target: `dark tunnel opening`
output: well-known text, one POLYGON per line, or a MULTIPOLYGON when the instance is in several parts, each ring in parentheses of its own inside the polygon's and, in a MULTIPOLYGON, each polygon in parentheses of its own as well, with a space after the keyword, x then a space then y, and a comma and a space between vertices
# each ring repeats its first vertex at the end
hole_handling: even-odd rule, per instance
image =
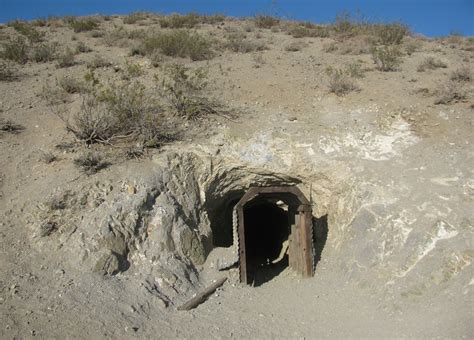
POLYGON ((287 242, 289 235, 289 219, 287 207, 281 201, 277 203, 265 200, 257 202, 244 209, 245 233, 245 239, 247 262, 249 277, 254 286, 258 286, 265 282, 269 281, 281 273, 288 265, 287 242))

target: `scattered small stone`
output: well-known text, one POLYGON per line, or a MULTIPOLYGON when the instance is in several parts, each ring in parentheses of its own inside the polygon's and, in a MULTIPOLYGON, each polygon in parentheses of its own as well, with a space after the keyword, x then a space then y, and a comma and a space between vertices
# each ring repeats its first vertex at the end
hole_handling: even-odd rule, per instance
POLYGON ((36 331, 35 330, 31 330, 30 332, 32 336, 36 336, 36 331))

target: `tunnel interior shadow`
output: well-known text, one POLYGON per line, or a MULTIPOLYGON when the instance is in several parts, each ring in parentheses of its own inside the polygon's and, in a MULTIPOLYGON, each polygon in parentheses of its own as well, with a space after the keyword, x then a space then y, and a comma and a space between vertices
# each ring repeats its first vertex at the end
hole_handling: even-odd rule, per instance
POLYGON ((266 201, 261 201, 245 209, 245 223, 246 227, 245 240, 247 255, 247 263, 250 281, 254 286, 258 286, 273 279, 281 273, 289 265, 288 256, 285 252, 284 245, 284 241, 288 239, 289 234, 288 217, 288 210, 272 202, 266 201))

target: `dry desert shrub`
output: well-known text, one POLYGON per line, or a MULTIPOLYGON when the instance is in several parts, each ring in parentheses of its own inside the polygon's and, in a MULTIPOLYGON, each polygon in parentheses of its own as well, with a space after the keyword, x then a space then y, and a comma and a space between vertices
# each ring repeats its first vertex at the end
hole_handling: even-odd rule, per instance
POLYGON ((74 159, 74 164, 80 168, 85 174, 90 175, 94 174, 98 172, 103 169, 107 168, 111 164, 108 162, 103 160, 102 156, 98 153, 94 152, 87 152, 74 159))
POLYGON ((92 51, 92 49, 83 42, 81 41, 79 41, 76 46, 76 50, 75 48, 76 53, 88 53, 92 51))
POLYGON ((149 13, 141 12, 135 12, 123 17, 122 20, 124 24, 135 24, 140 21, 147 19, 149 15, 147 14, 149 13))
POLYGON ((295 52, 300 51, 304 48, 308 46, 307 44, 301 41, 295 41, 293 42, 292 42, 288 45, 285 47, 285 51, 295 52))
POLYGON ((427 70, 432 70, 440 68, 447 68, 447 64, 444 62, 440 60, 430 56, 430 57, 425 58, 421 64, 417 67, 417 71, 419 72, 423 72, 427 70))
POLYGON ((442 104, 449 104, 458 102, 466 100, 467 96, 465 91, 461 83, 455 81, 449 80, 439 86, 436 92, 437 93, 437 97, 435 101, 435 105, 442 104))
POLYGON ((96 19, 92 18, 85 18, 81 19, 75 18, 65 19, 73 30, 73 31, 77 33, 95 30, 99 25, 96 19))
POLYGON ((114 25, 114 26, 111 30, 107 30, 104 35, 102 40, 106 46, 110 46, 125 47, 129 44, 128 40, 129 36, 129 32, 122 26, 120 26, 114 25))
POLYGON ((181 28, 194 28, 200 21, 200 16, 195 13, 190 13, 186 15, 173 14, 169 16, 160 18, 159 21, 161 27, 164 28, 180 29, 181 28))
POLYGON ((11 62, 5 61, 0 60, 0 81, 12 81, 17 79, 18 77, 18 71, 14 65, 11 62))
POLYGON ((372 57, 377 69, 384 72, 395 71, 401 63, 401 53, 399 48, 395 46, 384 46, 378 47, 374 46, 371 50, 372 57))
POLYGON ((210 59, 213 55, 211 48, 211 41, 205 37, 198 33, 191 33, 185 30, 176 30, 169 32, 152 34, 144 39, 140 47, 140 53, 146 55, 150 55, 157 51, 167 56, 178 57, 189 57, 192 61, 210 59))
POLYGON ((327 26, 316 25, 308 22, 306 23, 294 23, 288 26, 287 25, 287 30, 288 34, 289 34, 295 38, 312 37, 319 37, 324 38, 329 37, 330 33, 327 26))
POLYGON ((247 38, 243 32, 235 32, 227 35, 226 37, 227 41, 224 43, 224 47, 234 52, 241 53, 247 53, 257 51, 261 51, 267 49, 265 43, 261 41, 254 41, 247 38))
POLYGON ((30 42, 35 43, 40 42, 42 41, 44 37, 44 33, 37 30, 31 25, 29 23, 17 20, 8 23, 7 25, 14 28, 17 32, 26 37, 30 42))
POLYGON ((353 77, 348 69, 345 69, 329 67, 325 70, 328 77, 328 88, 330 93, 334 93, 338 96, 341 96, 358 89, 356 85, 353 80, 353 77))
POLYGON ((126 62, 123 71, 122 78, 127 80, 138 77, 142 76, 145 72, 143 68, 140 64, 127 61, 126 62))
POLYGON ((28 60, 28 53, 29 47, 26 41, 23 37, 17 37, 14 39, 12 39, 6 42, 2 43, 2 50, 0 53, 0 58, 10 60, 21 64, 25 64, 28 60))
POLYGON ((99 68, 103 68, 111 66, 112 64, 99 54, 95 54, 93 58, 87 63, 87 68, 90 69, 94 70, 99 68))
POLYGON ((5 120, 2 118, 0 118, 0 130, 1 132, 5 132, 13 134, 17 134, 24 130, 26 128, 25 127, 10 120, 5 120))
POLYGON ((468 66, 464 65, 459 68, 455 70, 451 73, 450 80, 457 82, 468 82, 472 80, 473 79, 471 70, 468 66))
POLYGON ((41 63, 53 61, 56 57, 57 56, 58 44, 57 42, 53 42, 49 43, 43 43, 38 45, 34 47, 32 51, 31 58, 34 62, 41 63))
POLYGON ((410 31, 407 26, 401 23, 391 23, 389 24, 376 24, 372 25, 372 29, 374 33, 378 40, 378 43, 382 45, 400 45, 402 42, 404 37, 410 34, 410 31))
POLYGON ((224 114, 226 113, 222 105, 216 101, 208 98, 206 91, 208 84, 208 76, 206 71, 202 68, 193 70, 185 66, 177 64, 172 64, 164 69, 164 78, 156 78, 159 84, 158 90, 160 95, 170 108, 177 116, 190 120, 195 120, 210 114, 224 114))
POLYGON ((280 21, 280 19, 273 16, 267 15, 257 15, 254 20, 255 22, 256 27, 261 28, 270 29, 275 26, 279 25, 280 21))
POLYGON ((76 64, 74 52, 68 47, 62 54, 58 56, 57 63, 57 67, 60 68, 65 68, 73 66, 76 64))
POLYGON ((58 158, 50 151, 40 151, 39 160, 44 163, 47 164, 53 163, 53 162, 57 161, 58 158))
POLYGON ((84 92, 88 89, 86 89, 86 84, 82 81, 81 81, 76 78, 69 76, 64 76, 57 79, 57 85, 65 91, 66 93, 71 94, 84 92))

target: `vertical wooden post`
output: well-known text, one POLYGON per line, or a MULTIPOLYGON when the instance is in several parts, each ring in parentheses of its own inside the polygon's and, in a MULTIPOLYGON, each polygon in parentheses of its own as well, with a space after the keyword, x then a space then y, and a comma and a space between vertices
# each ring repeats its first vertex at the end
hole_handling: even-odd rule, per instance
POLYGON ((312 240, 311 236, 312 220, 311 207, 306 205, 302 205, 298 208, 299 214, 300 227, 301 237, 301 249, 302 263, 301 272, 304 277, 311 277, 313 269, 312 252, 312 240))
POLYGON ((246 251, 244 223, 244 210, 243 205, 239 205, 237 209, 238 213, 238 223, 239 245, 239 260, 240 278, 240 282, 246 284, 248 283, 247 274, 247 270, 246 251))

